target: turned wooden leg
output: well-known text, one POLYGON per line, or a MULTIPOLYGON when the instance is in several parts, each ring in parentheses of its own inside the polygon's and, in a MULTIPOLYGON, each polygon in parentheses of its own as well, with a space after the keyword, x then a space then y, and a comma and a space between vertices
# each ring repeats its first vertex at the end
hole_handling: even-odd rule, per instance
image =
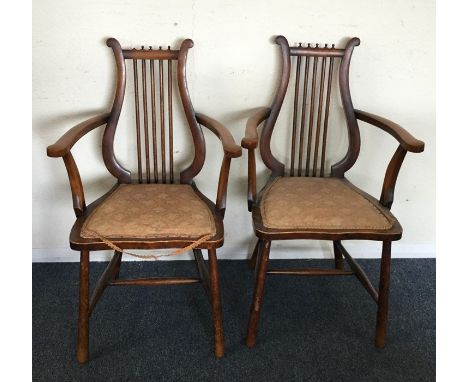
POLYGON ((333 245, 335 262, 335 268, 338 269, 343 270, 344 268, 344 261, 343 256, 340 250, 339 245, 340 241, 333 241, 333 245))
POLYGON ((77 356, 78 362, 83 363, 87 362, 89 358, 89 317, 88 313, 89 307, 89 250, 82 250, 80 254, 80 275, 79 298, 79 309, 78 328, 77 351, 77 356))
POLYGON ((388 305, 390 274, 391 252, 391 241, 387 241, 383 242, 381 264, 379 289, 378 304, 377 319, 375 337, 375 346, 382 349, 385 345, 387 330, 388 305))
POLYGON ((254 249, 251 257, 248 261, 248 265, 250 269, 254 269, 256 266, 258 254, 259 249, 260 245, 260 239, 258 239, 254 249))
POLYGON ((219 280, 218 263, 217 265, 216 249, 208 249, 209 264, 210 284, 210 290, 213 322, 214 334, 214 344, 215 356, 220 359, 224 354, 224 339, 222 319, 222 312, 219 280))
POLYGON ((267 267, 269 257, 270 247, 270 241, 264 241, 261 246, 261 250, 258 267, 257 266, 256 283, 251 308, 246 339, 246 343, 248 347, 253 347, 256 342, 256 335, 258 324, 265 283, 267 267))

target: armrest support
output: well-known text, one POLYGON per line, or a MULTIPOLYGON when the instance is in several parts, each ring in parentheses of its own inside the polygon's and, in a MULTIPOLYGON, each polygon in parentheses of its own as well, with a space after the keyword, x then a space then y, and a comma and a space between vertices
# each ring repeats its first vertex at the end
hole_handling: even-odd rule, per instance
POLYGON ((107 123, 110 113, 106 113, 94 117, 87 120, 73 127, 69 130, 55 143, 47 147, 47 155, 50 157, 64 157, 71 149, 76 142, 87 133, 100 126, 107 123))
POLYGON ((236 144, 231 134, 227 128, 217 121, 201 113, 196 113, 195 115, 197 122, 210 130, 220 139, 223 146, 224 154, 219 177, 216 201, 216 207, 224 218, 225 209, 226 209, 227 190, 230 167, 231 159, 242 156, 242 148, 236 144))
POLYGON ((72 196, 73 207, 75 212, 76 217, 80 216, 86 211, 86 206, 84 192, 80 175, 78 168, 74 159, 71 152, 67 152, 63 157, 63 159, 67 172, 69 180, 72 196))
POLYGON ((386 171, 381 193, 380 204, 390 209, 393 203, 394 197, 394 191, 398 175, 403 161, 406 155, 407 150, 400 144, 394 154, 389 163, 386 171))
POLYGON ((379 116, 359 110, 354 110, 356 118, 363 121, 373 125, 385 131, 393 136, 400 144, 405 150, 412 152, 418 153, 424 151, 424 142, 419 140, 414 137, 401 126, 389 120, 379 116))
POLYGON ((77 165, 70 151, 74 144, 87 133, 100 126, 107 123, 110 113, 105 113, 89 119, 73 127, 69 130, 55 143, 47 147, 47 155, 50 157, 62 157, 67 171, 72 195, 73 207, 77 217, 81 216, 84 212, 86 207, 84 192, 80 175, 77 165))
POLYGON ((271 110, 270 108, 262 107, 252 116, 247 120, 245 135, 241 143, 242 147, 249 149, 255 149, 258 144, 258 131, 257 129, 260 124, 269 117, 271 110))
POLYGON ((226 157, 233 158, 239 157, 242 155, 242 151, 241 147, 236 144, 231 134, 227 128, 217 121, 205 115, 200 113, 196 113, 195 116, 198 123, 206 127, 210 130, 221 140, 223 147, 224 152, 226 157))
POLYGON ((255 149, 257 148, 259 139, 258 132, 258 126, 271 115, 271 109, 266 107, 262 107, 253 115, 247 120, 245 135, 241 143, 242 147, 248 149, 248 189, 247 193, 248 205, 248 210, 252 212, 252 207, 256 200, 256 170, 255 149))

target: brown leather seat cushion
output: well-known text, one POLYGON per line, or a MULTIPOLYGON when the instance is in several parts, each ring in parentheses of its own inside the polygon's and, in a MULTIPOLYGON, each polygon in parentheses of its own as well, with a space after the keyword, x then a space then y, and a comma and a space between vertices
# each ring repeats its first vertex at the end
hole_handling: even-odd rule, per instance
POLYGON ((347 181, 335 178, 297 177, 281 177, 275 179, 265 192, 260 205, 263 223, 265 227, 277 229, 347 229, 351 230, 365 229, 386 230, 392 227, 391 218, 385 215, 385 211, 374 202, 359 193, 349 185, 347 181))
POLYGON ((128 184, 120 186, 93 211, 83 225, 81 236, 85 238, 95 237, 94 232, 104 237, 115 238, 163 238, 167 237, 196 238, 215 233, 215 222, 211 211, 205 202, 198 196, 190 185, 170 184, 128 184))

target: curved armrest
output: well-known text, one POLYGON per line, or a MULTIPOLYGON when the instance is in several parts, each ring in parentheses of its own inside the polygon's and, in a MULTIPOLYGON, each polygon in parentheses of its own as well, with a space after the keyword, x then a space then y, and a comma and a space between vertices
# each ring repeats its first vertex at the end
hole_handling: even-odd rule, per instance
POLYGON ((397 140, 404 149, 408 151, 418 153, 424 151, 424 142, 419 140, 415 138, 401 126, 385 118, 369 113, 359 110, 354 110, 356 118, 363 121, 373 125, 387 132, 397 139, 397 140))
POLYGON ((89 132, 94 129, 102 125, 107 123, 110 113, 106 113, 94 117, 87 120, 73 127, 69 130, 55 143, 47 147, 47 155, 50 157, 62 157, 69 153, 74 144, 82 137, 89 132))
POLYGON ((236 144, 231 134, 227 128, 217 121, 205 115, 200 113, 196 113, 195 116, 198 123, 206 127, 210 130, 221 140, 223 146, 224 154, 230 158, 234 158, 242 156, 242 151, 241 147, 236 144))
POLYGON ((258 132, 257 128, 263 121, 269 117, 271 109, 266 107, 262 107, 252 116, 247 120, 245 135, 241 143, 242 147, 249 149, 253 149, 257 147, 258 143, 258 132))

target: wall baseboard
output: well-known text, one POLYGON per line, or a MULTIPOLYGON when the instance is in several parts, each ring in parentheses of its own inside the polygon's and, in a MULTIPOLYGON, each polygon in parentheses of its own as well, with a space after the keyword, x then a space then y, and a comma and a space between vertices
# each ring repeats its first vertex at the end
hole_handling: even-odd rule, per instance
MULTIPOLYGON (((333 252, 331 243, 325 242, 318 242, 306 248, 303 241, 292 244, 289 242, 280 242, 272 244, 271 259, 316 259, 333 258, 333 252)), ((32 262, 38 263, 45 262, 79 262, 79 252, 66 248, 36 248, 32 250, 32 262)), ((392 248, 392 258, 435 258, 436 254, 435 245, 421 244, 402 244, 395 242, 392 248)), ((356 258, 380 258, 380 244, 377 242, 368 242, 351 241, 343 243, 352 256, 356 258)), ((235 260, 247 259, 252 250, 252 246, 247 247, 238 245, 224 245, 218 252, 218 258, 222 260, 226 259, 235 260)), ((112 251, 97 251, 91 253, 91 261, 109 261, 112 256, 112 251)), ((192 259, 192 255, 188 253, 160 259, 165 261, 176 260, 188 260, 192 259)), ((126 255, 123 261, 140 261, 142 260, 126 255)), ((166 251, 153 251, 159 254, 168 253, 167 249, 166 251)), ((145 254, 145 251, 134 251, 140 253, 145 254)))

